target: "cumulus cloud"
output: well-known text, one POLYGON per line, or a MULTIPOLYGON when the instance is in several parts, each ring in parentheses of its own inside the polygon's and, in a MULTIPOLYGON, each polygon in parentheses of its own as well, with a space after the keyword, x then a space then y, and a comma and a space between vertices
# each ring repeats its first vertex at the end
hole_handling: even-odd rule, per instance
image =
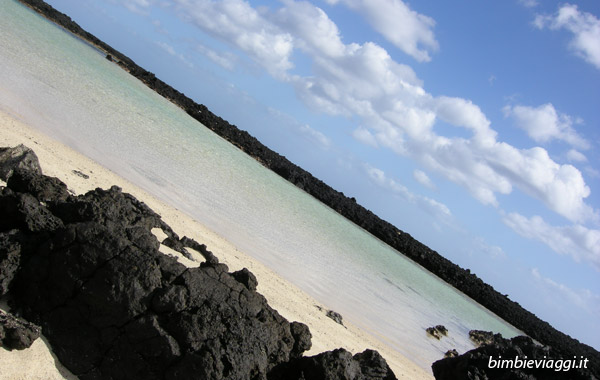
POLYGON ((369 178, 377 185, 399 196, 408 201, 418 205, 422 209, 439 220, 446 220, 452 216, 450 209, 445 205, 431 198, 412 193, 408 188, 391 178, 387 177, 384 171, 366 164, 365 163, 364 168, 369 178))
POLYGON ((545 143, 554 140, 562 140, 575 147, 582 149, 588 149, 591 145, 574 130, 573 125, 582 122, 568 115, 557 112, 553 105, 549 103, 538 107, 520 106, 522 105, 504 107, 504 112, 507 117, 512 117, 518 127, 526 131, 529 136, 535 141, 539 143, 545 143))
POLYGON ((426 173, 422 171, 417 169, 418 170, 414 170, 413 175, 414 178, 420 183, 424 186, 431 189, 435 188, 435 186, 431 180, 427 175, 426 173))
POLYGON ((418 13, 411 9, 407 4, 400 0, 343 0, 339 1, 327 1, 331 4, 341 2, 365 17, 371 26, 393 44, 407 54, 421 62, 431 60, 430 52, 438 50, 439 46, 434 34, 433 29, 435 25, 435 21, 430 17, 418 13))
POLYGON ((565 29, 574 35, 568 46, 579 56, 600 70, 600 19, 590 13, 579 11, 577 5, 570 4, 566 4, 561 6, 554 15, 537 15, 534 21, 534 25, 540 29, 549 28, 553 30, 565 29))
POLYGON ((565 254, 570 256, 577 262, 584 261, 593 265, 596 270, 600 271, 600 230, 590 229, 581 225, 559 226, 552 226, 545 221, 539 216, 535 216, 528 218, 517 213, 510 213, 503 218, 503 222, 521 236, 539 241, 546 245, 559 254, 565 254))
POLYGON ((293 67, 290 58, 293 48, 292 36, 276 27, 248 3, 242 0, 231 0, 220 2, 215 2, 208 0, 174 0, 179 16, 183 19, 216 38, 239 49, 274 76, 278 78, 284 78, 287 71, 293 67))

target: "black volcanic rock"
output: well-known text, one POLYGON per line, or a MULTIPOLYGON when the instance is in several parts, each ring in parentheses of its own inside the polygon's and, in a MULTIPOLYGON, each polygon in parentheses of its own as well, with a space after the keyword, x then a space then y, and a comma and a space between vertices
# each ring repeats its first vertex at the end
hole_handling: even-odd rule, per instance
POLYGON ((32 323, 16 317, 11 314, 0 311, 0 347, 3 347, 9 350, 15 349, 20 350, 30 347, 33 342, 40 336, 40 327, 32 323))
POLYGON ((14 170, 7 182, 7 186, 14 191, 24 193, 30 193, 41 202, 52 202, 65 201, 70 195, 65 184, 55 177, 42 176, 34 171, 19 168, 14 170))
POLYGON ((328 351, 311 357, 303 357, 280 365, 273 371, 269 375, 268 380, 385 380, 395 380, 397 379, 385 361, 376 351, 368 350, 353 356, 349 352, 344 349, 337 349, 332 351, 328 351))
POLYGON ((183 378, 230 379, 263 378, 274 365, 289 360, 293 350, 298 348, 289 323, 268 306, 264 298, 235 279, 223 264, 204 264, 199 268, 187 268, 159 252, 157 239, 149 232, 156 220, 140 205, 114 187, 107 191, 96 190, 76 199, 74 208, 70 203, 57 203, 52 207, 63 219, 65 227, 52 231, 50 238, 30 251, 22 253, 21 268, 11 286, 11 293, 16 304, 26 318, 38 322, 44 329, 60 360, 75 374, 85 379, 183 378))
POLYGON ((475 330, 471 330, 469 333, 469 337, 472 342, 477 346, 485 345, 494 343, 497 340, 503 340, 501 334, 495 334, 489 331, 475 330))
MULTIPOLYGON (((231 274, 205 246, 185 237, 181 239, 147 206, 119 188, 97 189, 80 196, 66 195, 64 184, 54 178, 17 169, 0 192, 0 294, 9 294, 12 308, 26 319, 40 325, 60 361, 80 379, 238 379, 267 380, 276 367, 292 371, 303 362, 302 354, 311 347, 311 335, 307 326, 298 322, 290 323, 269 306, 263 296, 256 292, 257 280, 246 268, 231 274), (198 268, 187 268, 158 250, 160 244, 151 231, 154 227, 162 229, 173 242, 199 251, 207 259, 198 268)), ((348 366, 357 373, 374 374, 359 379, 379 379, 378 374, 394 375, 378 353, 369 353, 355 359, 324 353, 319 363, 329 368, 348 366)), ((24 348, 39 335, 39 327, 2 316, 0 334, 6 347, 24 348)))
POLYGON ((0 297, 1 297, 8 293, 10 285, 16 274, 20 264, 21 246, 20 242, 23 238, 19 230, 11 230, 4 232, 0 232, 0 297))
POLYGON ((435 325, 437 326, 427 328, 426 331, 428 335, 435 338, 439 340, 440 339, 444 336, 447 336, 448 332, 447 328, 445 326, 441 325, 435 325))
POLYGON ((31 149, 21 144, 15 147, 0 147, 0 180, 7 181, 15 169, 23 169, 34 172, 41 175, 41 170, 38 159, 31 149))
MULTIPOLYGON (((550 347, 536 344, 530 337, 520 336, 507 340, 497 334, 490 337, 487 344, 458 356, 448 357, 433 363, 432 368, 436 380, 474 379, 505 380, 513 379, 542 380, 591 380, 596 379, 589 369, 573 367, 584 367, 584 357, 562 357, 550 347), (561 370, 556 370, 556 367, 548 368, 536 368, 536 360, 542 367, 542 360, 552 360, 552 365, 560 361, 561 370), (525 363, 531 359, 530 369, 525 363), (565 359, 571 364, 566 364, 565 359)), ((589 360, 586 367, 590 368, 589 360)))
POLYGON ((337 323, 343 326, 343 319, 342 317, 339 313, 332 310, 328 310, 325 315, 337 323))

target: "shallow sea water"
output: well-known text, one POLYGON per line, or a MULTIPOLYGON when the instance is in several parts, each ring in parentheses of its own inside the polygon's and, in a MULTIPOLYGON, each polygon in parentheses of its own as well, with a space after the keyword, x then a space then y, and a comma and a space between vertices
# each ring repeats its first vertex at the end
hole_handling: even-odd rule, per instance
POLYGON ((166 202, 188 213, 332 309, 342 314, 344 318, 380 337, 401 353, 427 369, 451 347, 463 352, 473 347, 468 338, 468 331, 472 329, 491 330, 507 337, 518 335, 519 331, 366 232, 267 169, 209 130, 106 59, 101 53, 12 0, 0 0, 0 109, 19 116, 28 124, 70 146, 166 202), (449 337, 438 341, 426 337, 425 327, 444 324, 450 332, 449 337))

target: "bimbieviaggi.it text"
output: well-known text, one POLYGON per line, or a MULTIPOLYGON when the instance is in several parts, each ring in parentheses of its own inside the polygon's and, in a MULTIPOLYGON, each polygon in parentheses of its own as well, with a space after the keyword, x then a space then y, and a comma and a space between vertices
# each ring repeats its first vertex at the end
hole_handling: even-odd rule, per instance
POLYGON ((500 369, 552 369, 555 371, 568 371, 571 369, 587 369, 587 364, 589 359, 582 356, 580 358, 574 357, 571 359, 547 359, 545 355, 542 359, 527 359, 527 355, 522 358, 515 356, 514 358, 504 359, 499 355, 497 359, 490 356, 488 363, 488 368, 493 369, 495 368, 500 369))

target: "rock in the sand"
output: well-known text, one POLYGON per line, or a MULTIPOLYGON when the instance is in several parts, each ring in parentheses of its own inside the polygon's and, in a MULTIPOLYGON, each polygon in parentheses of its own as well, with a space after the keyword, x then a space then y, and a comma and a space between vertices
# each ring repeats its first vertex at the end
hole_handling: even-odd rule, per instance
MULTIPOLYGON (((536 344, 530 337, 520 336, 510 339, 504 339, 497 333, 491 342, 456 357, 448 357, 433 363, 432 368, 436 380, 474 379, 505 380, 513 379, 542 380, 589 380, 596 379, 589 370, 574 367, 569 363, 569 370, 564 370, 566 363, 564 359, 570 360, 574 357, 563 358, 549 347, 536 344), (553 366, 560 360, 562 370, 556 370, 557 367, 547 368, 536 368, 534 361, 529 369, 523 364, 527 360, 539 361, 543 359, 548 364, 550 359, 553 366), (515 364, 515 358, 521 360, 520 364, 515 364)), ((575 364, 582 365, 578 356, 575 364)))
POLYGON ((38 158, 31 149, 21 144, 15 147, 0 147, 0 179, 6 181, 12 174, 15 169, 22 169, 32 171, 38 174, 42 173, 38 158))
MULTIPOLYGON (((259 380, 276 379, 274 369, 284 365, 289 370, 301 365, 302 353, 311 348, 311 335, 307 326, 298 322, 290 323, 269 306, 263 296, 256 292, 257 279, 246 269, 232 273, 201 245, 187 238, 181 239, 146 205, 115 186, 108 190, 97 189, 80 196, 61 196, 63 187, 48 177, 25 174, 8 183, 0 192, 0 266, 2 293, 8 291, 12 298, 13 306, 23 317, 40 325, 60 361, 80 379, 246 379, 259 380), (200 251, 208 259, 197 268, 188 268, 158 251, 160 244, 151 232, 151 228, 161 228, 171 240, 200 251), (59 190, 46 192, 40 186, 59 190)), ((318 359, 326 366, 350 368, 360 377, 325 377, 333 379, 395 379, 382 358, 373 353, 355 358, 325 353, 321 357, 335 356, 334 361, 318 359)))
POLYGON ((84 179, 88 179, 90 178, 89 175, 86 174, 81 171, 77 170, 72 170, 72 173, 84 179))
POLYGON ((6 313, 0 310, 0 346, 10 350, 14 349, 21 350, 28 348, 40 335, 41 330, 39 326, 24 320, 16 317, 9 313, 6 313))
POLYGON ((437 326, 427 328, 426 330, 427 334, 439 340, 440 339, 444 336, 447 336, 448 332, 447 328, 445 326, 441 325, 435 325, 437 326))
POLYGON ((310 357, 304 357, 279 365, 269 376, 269 380, 379 380, 396 380, 396 377, 385 361, 377 351, 367 350, 354 356, 349 352, 342 348, 331 351, 329 351, 310 357))
POLYGON ((341 314, 338 313, 332 310, 328 310, 325 315, 337 323, 343 326, 343 322, 341 314))

